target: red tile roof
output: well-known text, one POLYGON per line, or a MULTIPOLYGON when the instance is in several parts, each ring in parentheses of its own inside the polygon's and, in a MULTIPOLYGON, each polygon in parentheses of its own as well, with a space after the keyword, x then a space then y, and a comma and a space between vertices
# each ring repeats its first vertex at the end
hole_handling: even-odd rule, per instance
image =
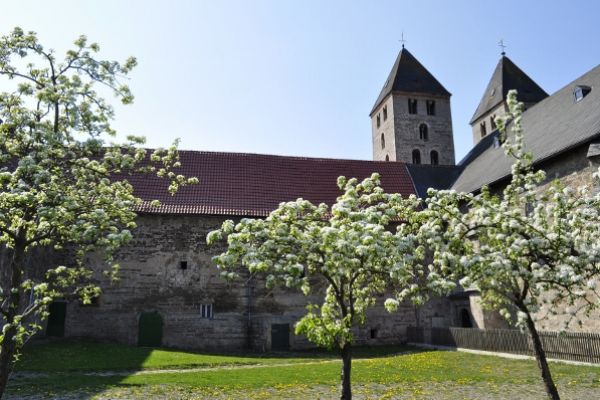
POLYGON ((137 175, 126 177, 133 186, 136 195, 147 201, 158 199, 161 203, 160 207, 141 206, 139 212, 157 214, 194 214, 240 216, 266 216, 282 202, 295 200, 301 197, 316 204, 324 202, 330 206, 341 193, 335 184, 339 175, 361 179, 369 176, 374 172, 380 173, 382 186, 388 193, 399 193, 405 196, 416 193, 405 163, 312 158, 236 153, 189 151, 180 151, 181 168, 176 172, 188 176, 196 176, 199 180, 199 184, 180 188, 175 196, 170 196, 167 191, 168 183, 166 179, 160 179, 153 175, 137 175))

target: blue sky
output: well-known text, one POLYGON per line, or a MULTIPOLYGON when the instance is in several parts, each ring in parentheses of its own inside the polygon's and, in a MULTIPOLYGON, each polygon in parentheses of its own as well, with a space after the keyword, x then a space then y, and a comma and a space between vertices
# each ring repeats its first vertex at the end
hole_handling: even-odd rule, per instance
POLYGON ((181 138, 181 149, 245 152, 358 159, 371 159, 371 134, 368 114, 400 49, 399 38, 404 30, 408 48, 452 94, 452 111, 457 160, 472 147, 469 122, 499 58, 498 40, 505 39, 507 55, 547 91, 552 93, 600 63, 600 23, 600 3, 593 1, 321 1, 317 0, 219 1, 28 1, 3 2, 1 20, 4 33, 17 25, 37 32, 43 42, 61 52, 81 33, 100 43, 103 57, 121 59, 133 54, 139 61, 139 67, 133 72, 130 83, 136 97, 135 104, 125 107, 118 106, 116 126, 121 133, 146 135, 150 146, 166 146, 176 137, 181 138))

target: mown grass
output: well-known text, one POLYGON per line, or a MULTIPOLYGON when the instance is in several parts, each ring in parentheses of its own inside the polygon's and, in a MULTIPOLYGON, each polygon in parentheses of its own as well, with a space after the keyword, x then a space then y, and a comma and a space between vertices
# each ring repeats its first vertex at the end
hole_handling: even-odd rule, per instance
MULTIPOLYGON (((104 371, 164 369, 174 368, 179 369, 233 365, 244 365, 294 363, 305 362, 318 359, 334 359, 338 357, 336 353, 321 351, 311 351, 280 353, 273 353, 213 354, 162 348, 135 347, 119 344, 72 340, 65 339, 31 344, 24 351, 16 365, 16 371, 54 372, 67 371, 104 371)), ((383 356, 415 350, 406 346, 380 346, 376 347, 357 347, 354 351, 355 358, 361 358, 383 356)))
MULTIPOLYGON (((203 365, 220 366, 245 363, 258 365, 252 368, 215 369, 203 371, 190 371, 112 376, 84 375, 83 371, 130 369, 141 349, 124 346, 84 343, 61 342, 27 349, 19 366, 19 370, 46 371, 45 375, 20 378, 11 383, 10 389, 12 393, 33 393, 48 394, 69 391, 98 392, 117 387, 171 387, 175 390, 187 390, 207 393, 239 393, 244 390, 283 387, 334 386, 338 383, 341 363, 330 354, 312 353, 260 357, 256 356, 234 356, 212 355, 165 350, 152 350, 137 369, 173 367, 179 361, 178 367, 203 365), (52 358, 57 352, 61 353, 60 357, 52 358), (300 363, 297 365, 278 365, 278 364, 300 363), (112 349, 120 354, 106 352, 112 349)), ((406 348, 358 349, 360 358, 370 355, 376 358, 356 359, 353 364, 353 384, 379 384, 383 385, 441 383, 447 382, 454 385, 487 384, 536 384, 540 381, 535 361, 515 360, 457 352, 413 350, 411 354, 389 355, 394 350, 406 350, 406 348)), ((556 379, 561 385, 571 382, 600 389, 600 368, 552 363, 551 368, 556 379)))

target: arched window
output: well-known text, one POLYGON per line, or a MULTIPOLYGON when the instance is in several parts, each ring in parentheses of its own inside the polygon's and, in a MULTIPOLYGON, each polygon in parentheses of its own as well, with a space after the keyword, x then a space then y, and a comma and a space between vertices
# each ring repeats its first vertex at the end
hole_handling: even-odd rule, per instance
POLYGON ((414 149, 412 152, 412 163, 415 164, 419 164, 421 163, 421 159, 420 152, 418 149, 414 149))
POLYGON ((431 165, 438 165, 439 163, 439 161, 438 152, 434 150, 433 149, 430 153, 430 161, 431 165))
POLYGON ((385 147, 385 140, 384 133, 381 133, 381 148, 384 149, 385 147))
POLYGON ((389 161, 389 155, 386 155, 385 160, 385 161, 389 161))
POLYGON ((422 123, 419 127, 419 136, 420 140, 427 141, 428 141, 428 127, 426 124, 422 123))

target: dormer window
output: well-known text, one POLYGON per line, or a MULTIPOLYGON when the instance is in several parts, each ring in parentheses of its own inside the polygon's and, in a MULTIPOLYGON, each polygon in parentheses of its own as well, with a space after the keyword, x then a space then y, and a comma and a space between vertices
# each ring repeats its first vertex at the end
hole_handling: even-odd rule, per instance
POLYGON ((587 86, 580 85, 576 86, 573 92, 574 99, 575 103, 580 101, 591 91, 591 87, 587 86))

